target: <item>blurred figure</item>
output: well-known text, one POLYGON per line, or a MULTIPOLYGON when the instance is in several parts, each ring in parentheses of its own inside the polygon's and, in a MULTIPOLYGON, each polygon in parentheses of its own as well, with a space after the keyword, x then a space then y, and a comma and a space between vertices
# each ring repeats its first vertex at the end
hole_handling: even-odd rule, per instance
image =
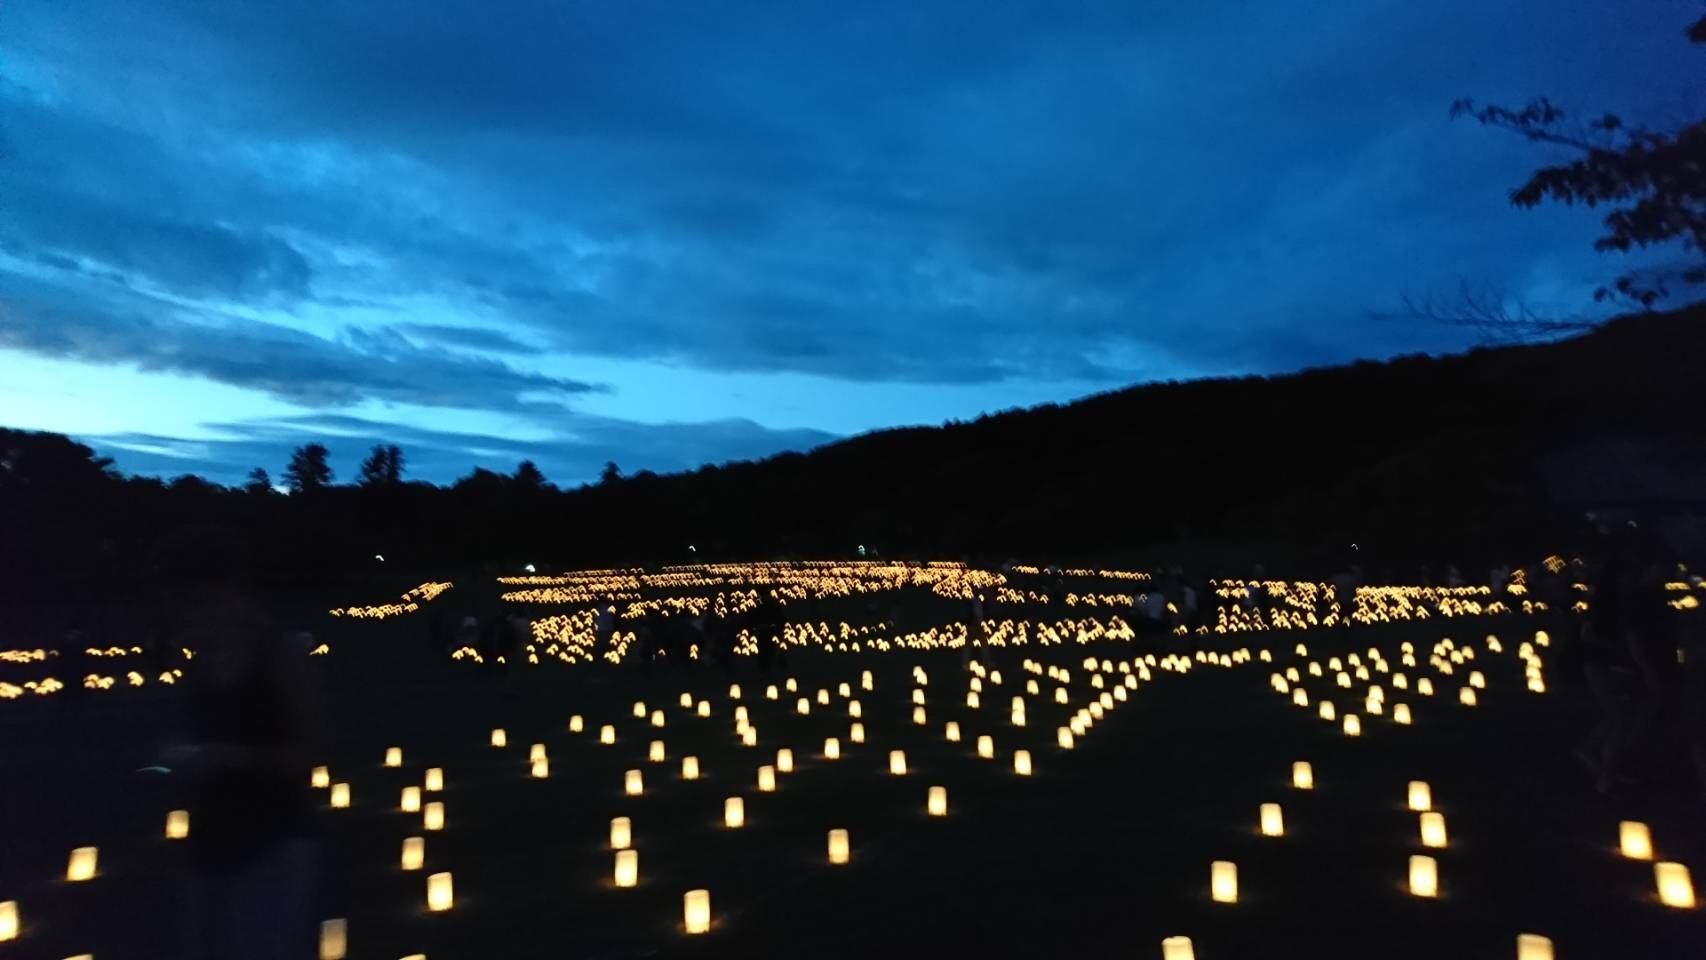
POLYGON ((181 955, 192 960, 294 960, 315 955, 317 849, 311 835, 311 794, 305 784, 320 723, 317 688, 308 665, 309 634, 288 635, 243 591, 225 586, 201 592, 204 598, 187 618, 181 639, 196 654, 185 715, 187 742, 169 751, 171 763, 188 778, 193 829, 188 840, 190 870, 181 955))

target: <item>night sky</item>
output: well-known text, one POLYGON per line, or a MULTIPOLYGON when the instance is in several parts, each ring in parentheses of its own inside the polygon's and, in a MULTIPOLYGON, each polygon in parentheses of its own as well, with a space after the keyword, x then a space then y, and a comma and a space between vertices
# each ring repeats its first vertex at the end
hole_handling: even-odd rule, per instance
POLYGON ((134 472, 239 481, 255 465, 279 472, 293 445, 323 439, 343 480, 373 442, 401 443, 413 477, 439 481, 532 458, 559 484, 591 480, 604 462, 663 471, 810 447, 838 436, 1076 397, 1136 382, 1263 372, 1469 345, 1465 330, 1368 320, 1368 311, 1472 281, 1577 311, 1621 263, 1591 251, 1596 212, 1510 209, 1507 192, 1554 152, 1446 115, 1456 97, 1517 103, 1543 93, 1567 108, 1656 119, 1690 115, 1700 53, 1681 33, 1702 11, 1695 0, 1380 0, 1047 3, 805 2, 444 2, 440 0, 8 0, 0 10, 0 424, 71 432, 134 472))

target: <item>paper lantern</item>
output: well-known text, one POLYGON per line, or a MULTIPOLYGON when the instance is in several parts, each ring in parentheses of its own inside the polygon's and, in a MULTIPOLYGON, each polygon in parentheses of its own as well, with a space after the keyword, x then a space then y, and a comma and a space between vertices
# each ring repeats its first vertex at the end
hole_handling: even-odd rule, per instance
POLYGON ((568 723, 568 730, 572 733, 581 733, 584 729, 584 718, 579 714, 570 716, 568 723))
POLYGON ((830 702, 830 696, 827 689, 820 688, 817 692, 816 698, 819 705, 828 705, 830 702))
POLYGON ((619 850, 626 849, 632 846, 632 837, 631 820, 627 817, 615 817, 610 821, 609 836, 609 842, 612 850, 619 850))
POLYGON ((632 769, 625 772, 625 794, 630 795, 641 795, 643 791, 643 776, 641 771, 637 769, 632 769))
POLYGON ((850 725, 849 736, 850 742, 857 743, 865 743, 865 731, 862 723, 856 722, 850 725))
POLYGON ((424 792, 442 792, 444 781, 442 768, 432 767, 426 770, 424 776, 424 792))
POLYGON ((1071 730, 1066 727, 1057 728, 1057 745, 1059 748, 1069 750, 1074 748, 1074 736, 1071 730))
POLYGON ((710 900, 708 890, 696 889, 687 892, 684 896, 684 928, 688 934, 702 934, 709 930, 711 923, 710 900))
POLYGON ((1427 898, 1437 897, 1438 892, 1438 883, 1437 864, 1433 857, 1422 855, 1412 855, 1409 859, 1409 888, 1412 895, 1427 898))
POLYGON ((400 866, 403 871, 415 871, 421 869, 424 863, 424 838, 417 836, 404 837, 402 846, 400 866))
POLYGON ((700 767, 698 758, 695 756, 684 756, 681 762, 681 775, 684 780, 697 780, 700 775, 700 767))
POLYGON ((903 750, 891 750, 889 754, 889 772, 893 775, 903 775, 907 773, 906 758, 903 750))
POLYGON ((350 807, 350 788, 348 783, 340 782, 332 785, 330 795, 330 803, 331 807, 340 809, 350 807))
POLYGON ((967 693, 966 700, 966 706, 971 709, 980 709, 980 698, 977 692, 973 691, 967 693))
POLYGON ((166 838, 175 840, 187 838, 189 833, 189 812, 185 810, 173 810, 168 813, 165 829, 166 838))
POLYGON ((1031 756, 1028 750, 1023 749, 1015 750, 1014 757, 1014 772, 1021 776, 1030 776, 1032 772, 1031 756))
POLYGON ((851 685, 846 682, 840 682, 837 688, 837 695, 843 698, 847 698, 851 696, 851 685))
POLYGON ((384 766, 389 767, 400 767, 402 764, 402 751, 400 747, 387 747, 384 759, 384 766))
POLYGON ((1474 688, 1467 686, 1460 688, 1459 697, 1460 704, 1467 706, 1475 706, 1477 703, 1477 696, 1474 688))
POLYGON ((827 759, 833 760, 839 758, 841 754, 840 749, 840 744, 838 738, 830 737, 825 739, 823 747, 823 756, 827 759))
POLYGON ((679 695, 678 702, 680 707, 686 709, 692 708, 693 704, 693 698, 691 693, 685 692, 679 695))
POLYGON ((1211 898, 1216 903, 1236 903, 1238 896, 1237 872, 1235 863, 1228 861, 1214 861, 1211 866, 1211 898))
POLYGON ((778 772, 783 773, 792 773, 794 770, 794 758, 791 748, 780 748, 777 752, 775 767, 778 772))
POLYGON ((1423 781, 1409 781, 1407 791, 1408 808, 1418 812, 1432 810, 1430 785, 1423 781))
POLYGON ((614 885, 619 888, 631 888, 637 885, 638 873, 638 855, 635 849, 630 847, 616 851, 614 867, 614 885))
POLYGON ((828 859, 831 864, 846 864, 849 859, 849 841, 847 829, 835 828, 828 831, 828 859))
POLYGON ((423 811, 423 829, 429 831, 438 831, 443 829, 445 818, 444 803, 435 801, 425 804, 423 811))
POLYGON ((325 766, 315 766, 311 772, 311 787, 315 789, 326 789, 330 784, 329 769, 325 766))
POLYGON ((1444 848, 1447 844, 1447 835, 1444 815, 1436 811, 1428 811, 1420 813, 1420 828, 1422 844, 1426 847, 1433 848, 1444 848))
POLYGON ((1649 828, 1644 822, 1634 821, 1621 821, 1619 825, 1620 851, 1625 858, 1641 860, 1652 860, 1653 850, 1649 828))
POLYGON ((797 692, 798 688, 797 680, 791 677, 785 681, 785 688, 789 693, 797 692))
POLYGON ((666 747, 664 742, 660 740, 654 740, 650 742, 648 750, 648 760, 655 763, 662 762, 666 759, 666 747))
POLYGON ((1319 718, 1325 721, 1332 722, 1337 718, 1335 706, 1331 701, 1324 700, 1319 702, 1318 709, 1319 718))
POLYGON ((858 700, 849 700, 847 707, 847 712, 849 717, 853 719, 858 719, 862 718, 862 706, 858 700))
POLYGON ((1104 709, 1099 702, 1092 702, 1088 708, 1091 717, 1096 720, 1102 719, 1105 713, 1104 709))
POLYGON ((809 715, 810 711, 810 702, 807 698, 801 697, 796 701, 796 712, 800 715, 809 715))
POLYGON ((1010 725, 1018 727, 1024 727, 1026 723, 1025 713, 1021 710, 1012 711, 1010 717, 1010 725))
POLYGON ((732 700, 739 700, 741 697, 741 688, 739 684, 731 684, 728 690, 728 697, 732 700))
POLYGON ((1481 689, 1485 688, 1485 680, 1483 674, 1479 671, 1471 671, 1468 678, 1469 685, 1474 688, 1481 689))
POLYGON ((1416 689, 1418 693, 1424 696, 1432 696, 1434 692, 1433 685, 1430 678, 1422 677, 1417 680, 1416 685, 1416 689))
POLYGON ((1305 761, 1295 761, 1292 767, 1292 781, 1295 788, 1303 790, 1312 790, 1314 786, 1314 780, 1311 762, 1305 761))
POLYGON ((1063 686, 1055 689, 1055 695, 1054 699, 1057 704, 1067 704, 1069 700, 1067 691, 1063 686))
POLYGON ((71 851, 68 861, 66 879, 72 882, 80 882, 89 880, 96 875, 98 852, 97 847, 77 847, 71 851))
POLYGON ((1540 935, 1524 933, 1517 936, 1517 960, 1554 960, 1554 954, 1553 945, 1549 938, 1540 935))
POLYGON ((1103 709, 1112 709, 1114 705, 1114 701, 1111 695, 1107 693, 1102 693, 1098 700, 1103 709))
POLYGON ((871 671, 867 670, 859 674, 859 689, 868 690, 872 689, 871 684, 871 671))
POLYGON ((1672 862, 1658 862, 1654 866, 1657 891, 1661 903, 1670 907, 1685 909, 1692 909, 1696 902, 1688 869, 1683 864, 1672 862))
POLYGON ((1343 734, 1350 737, 1355 737, 1360 736, 1361 728, 1360 718, 1356 715, 1352 714, 1348 714, 1343 719, 1343 734))
POLYGON ((724 809, 724 824, 730 828, 738 828, 744 826, 744 800, 740 797, 730 797, 725 800, 724 809))
POLYGON ((697 716, 704 718, 710 716, 711 709, 708 701, 701 700, 697 703, 696 712, 697 716))
POLYGON ((600 743, 606 745, 614 744, 616 739, 615 733, 615 729, 613 725, 603 725, 600 729, 600 743))
POLYGON ((428 910, 434 912, 441 912, 449 910, 453 904, 453 893, 452 874, 448 872, 434 873, 428 877, 427 898, 428 910))
POLYGON ((765 695, 766 699, 773 700, 779 699, 779 692, 777 686, 773 685, 768 685, 766 688, 765 695))
POLYGON ((638 719, 644 719, 647 715, 647 707, 643 701, 636 701, 632 707, 632 716, 638 719))
POLYGON ((419 812, 421 804, 421 789, 417 786, 407 786, 402 789, 400 801, 400 808, 401 812, 414 813, 419 812))
POLYGON ((663 728, 666 724, 665 713, 661 710, 655 710, 651 713, 650 722, 653 727, 658 728, 663 728))
POLYGON ((749 720, 749 715, 746 707, 743 705, 736 708, 734 715, 737 724, 746 724, 749 720))
POLYGON ((318 952, 319 960, 344 960, 347 955, 347 922, 343 919, 324 920, 321 925, 318 952))
POLYGON ((947 737, 949 743, 960 743, 960 725, 958 721, 954 720, 949 720, 947 726, 943 728, 943 735, 947 737))
POLYGON ((763 765, 758 768, 757 777, 757 784, 759 792, 773 792, 775 788, 775 768, 769 765, 763 765))
POLYGON ((1194 960, 1194 955, 1192 943, 1189 937, 1181 936, 1166 937, 1162 942, 1163 960, 1194 960))
POLYGON ((1393 706, 1392 718, 1395 722, 1401 725, 1408 725, 1412 723, 1411 711, 1407 704, 1402 703, 1398 703, 1393 706))
POLYGON ((1272 802, 1260 804, 1260 830, 1262 835, 1273 837, 1282 836, 1284 832, 1282 809, 1279 804, 1272 802))
POLYGON ((18 935, 20 926, 17 901, 0 901, 0 942, 14 940, 18 935))
POLYGON ((741 737, 743 746, 750 747, 756 746, 758 741, 756 727, 747 726, 742 732, 741 737))
POLYGON ((939 786, 931 786, 927 794, 927 814, 931 816, 945 816, 947 812, 947 793, 945 787, 939 786))
POLYGON ((545 745, 541 743, 536 743, 531 745, 528 758, 530 763, 547 758, 547 753, 545 745))
POLYGON ((1040 690, 1039 686, 1035 680, 1027 680, 1026 685, 1026 690, 1028 694, 1035 695, 1039 694, 1040 690))
POLYGON ((1292 701, 1294 705, 1305 707, 1309 704, 1308 694, 1302 687, 1298 687, 1292 690, 1292 701))
POLYGON ((977 738, 976 745, 976 752, 979 757, 988 759, 994 757, 994 751, 993 738, 988 735, 981 735, 977 738))
POLYGON ((927 716, 925 708, 921 706, 914 706, 912 713, 912 719, 915 725, 925 725, 927 722, 927 716))
POLYGON ((494 728, 490 734, 490 745, 495 748, 502 748, 507 746, 507 732, 502 728, 494 728))
POLYGON ((530 767, 530 776, 535 779, 545 779, 549 778, 549 762, 547 758, 543 757, 531 762, 530 767))

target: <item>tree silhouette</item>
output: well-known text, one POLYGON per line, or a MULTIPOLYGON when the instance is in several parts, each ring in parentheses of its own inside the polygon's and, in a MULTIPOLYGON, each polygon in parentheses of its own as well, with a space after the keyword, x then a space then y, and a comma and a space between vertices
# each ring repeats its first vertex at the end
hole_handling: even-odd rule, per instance
POLYGON ((400 483, 404 460, 402 452, 397 445, 376 445, 360 467, 358 482, 361 486, 377 486, 392 485, 400 483))
POLYGON ((604 485, 610 485, 621 479, 621 471, 617 464, 613 461, 607 461, 602 470, 600 476, 600 483, 604 485))
POLYGON ((293 453, 285 472, 285 484, 294 494, 322 489, 332 483, 333 473, 327 462, 329 451, 323 444, 310 443, 296 449, 293 453))
MULTIPOLYGON (((1543 97, 1517 110, 1497 105, 1479 106, 1467 99, 1454 103, 1450 114, 1518 133, 1533 142, 1566 147, 1582 155, 1569 163, 1543 167, 1510 194, 1512 204, 1530 209, 1545 201, 1612 207, 1603 220, 1605 231, 1594 243, 1595 250, 1622 252, 1680 242, 1685 261, 1674 268, 1628 272, 1596 291, 1595 300, 1624 299, 1649 307, 1671 293, 1666 284, 1674 279, 1690 284, 1706 284, 1706 118, 1686 122, 1672 134, 1627 124, 1612 113, 1581 126, 1570 123, 1565 112, 1543 97)), ((1691 42, 1706 44, 1705 16, 1687 30, 1691 42)))
POLYGON ((274 490, 270 476, 264 468, 256 467, 248 476, 244 489, 248 492, 255 495, 265 495, 272 494, 274 490))
POLYGON ((543 489, 547 483, 545 476, 531 460, 524 460, 518 467, 514 476, 514 481, 517 486, 526 489, 543 489))

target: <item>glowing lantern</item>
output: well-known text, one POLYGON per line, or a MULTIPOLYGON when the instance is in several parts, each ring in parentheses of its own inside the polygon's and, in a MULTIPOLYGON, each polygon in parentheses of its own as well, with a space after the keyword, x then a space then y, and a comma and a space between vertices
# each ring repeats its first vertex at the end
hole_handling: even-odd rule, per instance
POLYGON ((1623 821, 1619 823, 1620 853, 1627 858, 1641 860, 1650 860, 1654 856, 1649 828, 1644 822, 1634 821, 1623 821))
POLYGON ((350 788, 348 783, 341 782, 332 785, 330 795, 330 805, 334 808, 347 808, 350 804, 350 788))
POLYGON ((1324 700, 1319 702, 1318 713, 1320 719, 1330 722, 1336 720, 1336 711, 1333 702, 1324 700))
POLYGON ((739 700, 741 697, 741 688, 739 684, 732 684, 728 690, 728 695, 731 700, 739 700))
POLYGON ((67 881, 77 882, 86 881, 94 877, 96 873, 98 851, 96 847, 81 847, 73 849, 69 857, 66 876, 67 881))
POLYGON ((1393 711, 1392 715, 1395 722, 1401 725, 1407 725, 1411 724, 1412 718, 1410 709, 1407 704, 1402 703, 1398 703, 1393 706, 1393 711))
POLYGON ((344 960, 347 954, 347 922, 343 919, 325 920, 321 925, 318 952, 319 960, 344 960))
POLYGON ((1189 937, 1181 936, 1166 937, 1162 942, 1163 960, 1194 960, 1194 955, 1192 943, 1189 937))
POLYGON ((758 768, 757 777, 758 791, 763 792, 773 792, 775 788, 775 768, 769 765, 763 765, 758 768))
POLYGON ((1314 786, 1314 780, 1311 762, 1305 761, 1295 761, 1292 768, 1292 781, 1295 788, 1305 790, 1312 790, 1314 786))
POLYGON ((614 744, 616 739, 614 726, 606 724, 600 727, 600 743, 606 745, 614 744))
POLYGON ((641 771, 637 769, 632 769, 625 772, 625 794, 630 795, 641 795, 643 791, 643 776, 641 771))
POLYGON ((928 722, 925 708, 921 706, 914 706, 912 713, 913 722, 917 725, 924 725, 928 722))
POLYGON ((828 831, 828 859, 831 864, 846 864, 849 859, 849 839, 847 829, 835 828, 828 831))
POLYGON ((1444 848, 1447 844, 1447 835, 1444 815, 1436 811, 1428 811, 1420 814, 1420 827, 1422 844, 1426 847, 1433 848, 1444 848))
POLYGON ((507 732, 502 728, 494 728, 490 734, 490 745, 495 748, 502 748, 507 746, 507 732))
POLYGON ((609 836, 609 841, 612 850, 620 850, 629 848, 632 844, 631 820, 627 817, 615 817, 610 821, 609 836))
POLYGON ((734 716, 737 724, 746 724, 750 718, 746 706, 740 706, 736 708, 734 716))
POLYGON ((856 722, 850 725, 849 736, 850 742, 857 743, 865 743, 865 731, 862 723, 856 722))
POLYGON ((945 737, 948 742, 959 742, 961 738, 961 733, 959 724, 955 721, 948 721, 945 726, 945 737))
POLYGON ((710 899, 708 889, 695 889, 687 892, 684 896, 684 928, 688 934, 700 934, 708 931, 711 924, 710 899))
POLYGON ((1409 889, 1412 894, 1419 897, 1430 898, 1436 897, 1438 892, 1438 881, 1437 864, 1433 857, 1422 855, 1412 855, 1409 859, 1409 889))
POLYGON ((1024 710, 1020 709, 1011 712, 1010 719, 1011 726, 1022 727, 1026 725, 1024 710))
POLYGON ((977 738, 976 745, 976 750, 979 757, 988 759, 994 757, 994 748, 992 736, 986 735, 981 735, 977 738))
POLYGON ((679 695, 679 706, 685 709, 690 709, 693 705, 693 699, 691 693, 685 692, 679 695))
POLYGON ((400 767, 402 764, 402 751, 400 747, 388 747, 385 753, 384 766, 389 767, 400 767))
POLYGON ((541 743, 536 743, 530 746, 529 755, 529 763, 544 759, 548 756, 545 745, 541 743))
POLYGON ((1309 699, 1306 691, 1300 686, 1292 690, 1292 701, 1295 706, 1305 707, 1309 704, 1309 699))
POLYGON ((980 708, 980 698, 977 692, 973 691, 967 693, 966 700, 966 706, 971 709, 976 709, 980 708))
POLYGON ((1360 718, 1356 715, 1352 714, 1347 714, 1343 720, 1343 734, 1350 737, 1355 737, 1360 736, 1361 730, 1360 718))
POLYGON ((841 754, 840 749, 840 744, 838 738, 830 737, 825 739, 823 747, 823 756, 827 759, 833 760, 839 758, 841 754))
POLYGON ((401 812, 414 813, 419 812, 421 804, 421 789, 417 786, 409 786, 402 789, 400 801, 400 808, 401 812))
POLYGON ((637 701, 633 704, 632 711, 632 715, 638 719, 644 719, 647 715, 647 708, 643 701, 637 701))
POLYGON ((16 901, 0 901, 0 942, 16 939, 19 931, 19 925, 18 907, 16 901))
POLYGON ((741 735, 743 745, 749 747, 757 746, 757 735, 756 728, 749 726, 743 730, 741 735))
POLYGON ((1477 702, 1477 696, 1473 687, 1467 686, 1460 688, 1459 698, 1460 704, 1467 706, 1475 706, 1477 702))
POLYGON ((1407 791, 1408 806, 1410 810, 1419 812, 1432 810, 1430 785, 1423 781, 1409 781, 1407 791))
POLYGON ((429 792, 442 792, 444 780, 442 768, 433 767, 426 769, 424 777, 424 791, 429 792))
POLYGON ((315 789, 324 789, 330 786, 329 769, 325 766, 315 766, 311 772, 311 787, 315 789))
POLYGON ((1074 746, 1074 736, 1071 730, 1066 727, 1057 728, 1057 746, 1062 749, 1071 750, 1074 746))
POLYGON ((848 702, 847 712, 849 717, 853 719, 858 719, 862 718, 862 707, 859 701, 855 699, 848 702))
POLYGON ((1282 811, 1279 803, 1263 803, 1260 807, 1260 830, 1263 836, 1282 836, 1284 832, 1282 811))
POLYGON ((1030 776, 1032 772, 1031 756, 1028 750, 1023 749, 1015 750, 1014 759, 1014 769, 1015 773, 1021 776, 1030 776))
POLYGON ((817 692, 816 698, 819 705, 828 705, 830 701, 830 696, 828 690, 820 688, 817 692))
POLYGON ((425 804, 423 812, 423 829, 429 831, 437 831, 442 830, 445 820, 444 803, 435 801, 425 804))
POLYGON ((792 752, 790 748, 780 748, 777 752, 776 763, 775 765, 778 772, 783 773, 792 773, 794 769, 794 760, 792 752))
POLYGON ((1654 865, 1657 892, 1661 903, 1667 906, 1685 909, 1692 909, 1696 903, 1689 872, 1683 864, 1671 862, 1661 862, 1654 865))
POLYGON ((1554 952, 1552 943, 1549 938, 1540 935, 1524 933, 1519 935, 1517 939, 1517 960, 1554 960, 1554 952))
POLYGON ((453 895, 452 874, 448 872, 434 873, 428 877, 427 900, 429 911, 438 912, 449 910, 453 904, 453 895))
POLYGON ((165 829, 165 836, 169 839, 186 839, 189 833, 189 812, 185 810, 173 810, 168 813, 165 829))
POLYGON ((796 712, 801 715, 809 715, 810 711, 810 701, 806 698, 802 697, 797 699, 796 708, 796 712))
POLYGON ((401 869, 405 871, 415 871, 421 869, 424 863, 424 839, 418 836, 404 837, 401 854, 401 869))
POLYGON ((663 728, 666 724, 665 713, 661 710, 655 710, 651 713, 650 722, 653 727, 658 728, 663 728))
POLYGON ((1090 715, 1093 719, 1099 720, 1104 717, 1105 711, 1100 702, 1092 702, 1088 708, 1090 715))
POLYGON ((1211 866, 1211 898, 1218 903, 1236 903, 1238 895, 1237 874, 1235 863, 1228 861, 1214 861, 1211 866))
POLYGON ((615 853, 614 876, 614 884, 619 888, 630 888, 637 885, 638 873, 638 855, 636 850, 630 847, 619 850, 615 853))
POLYGON ((698 702, 696 710, 697 716, 702 718, 710 716, 710 705, 708 701, 702 700, 698 702))
POLYGON ((1068 693, 1064 687, 1058 687, 1055 691, 1055 695, 1054 699, 1057 704, 1066 704, 1069 702, 1068 693))
POLYGON ((571 716, 568 722, 568 730, 572 733, 581 733, 584 729, 584 720, 582 716, 577 714, 571 716))
POLYGON ((649 743, 648 756, 649 762, 663 762, 666 758, 666 747, 664 742, 660 740, 654 740, 649 743))
POLYGON ((851 696, 851 685, 845 682, 838 684, 837 693, 841 698, 847 698, 851 696))
POLYGON ((530 767, 530 777, 537 779, 545 779, 549 778, 549 763, 548 759, 544 757, 540 758, 531 762, 530 767))
POLYGON ((861 676, 861 688, 867 691, 873 690, 873 680, 871 670, 863 670, 861 676))
POLYGON ((724 818, 725 826, 731 828, 741 828, 744 823, 744 800, 740 797, 730 797, 725 800, 724 809, 724 818))
POLYGON ((1475 688, 1480 689, 1485 687, 1485 680, 1483 674, 1479 671, 1471 671, 1468 680, 1470 686, 1475 688))
POLYGON ((795 678, 790 677, 785 682, 785 688, 789 693, 797 692, 798 688, 797 682, 795 678))
POLYGON ((939 786, 931 786, 927 794, 927 814, 931 816, 945 816, 947 812, 947 793, 945 787, 939 786))
POLYGON ((681 769, 681 775, 684 780, 697 780, 700 775, 700 768, 697 756, 687 756, 682 758, 681 769))
POLYGON ((1434 692, 1433 685, 1430 678, 1422 677, 1417 680, 1416 685, 1416 689, 1418 693, 1424 696, 1432 696, 1434 692))
POLYGON ((904 775, 907 771, 906 759, 904 750, 891 750, 889 754, 889 772, 893 775, 904 775))

